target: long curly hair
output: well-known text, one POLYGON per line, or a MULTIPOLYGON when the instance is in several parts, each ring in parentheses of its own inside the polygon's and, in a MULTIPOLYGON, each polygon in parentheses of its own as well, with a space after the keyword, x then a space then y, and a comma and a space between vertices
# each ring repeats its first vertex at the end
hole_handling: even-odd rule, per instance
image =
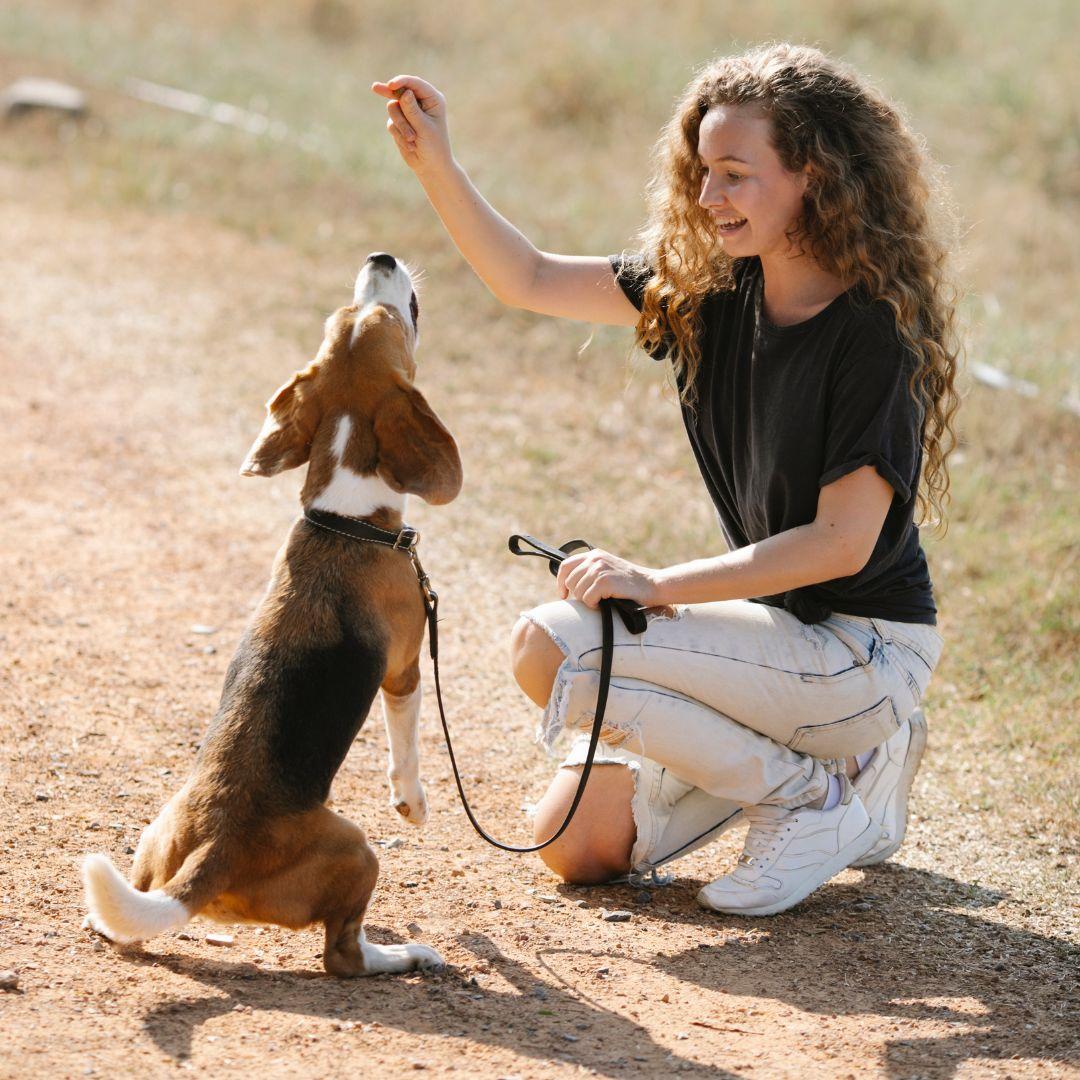
POLYGON ((962 353, 954 315, 959 296, 944 268, 955 233, 952 214, 922 140, 911 131, 899 109, 850 71, 814 48, 775 43, 738 56, 715 59, 700 69, 681 96, 653 151, 654 171, 647 190, 648 218, 637 239, 654 274, 646 285, 635 342, 647 349, 667 340, 683 403, 692 408, 696 373, 700 365, 700 306, 707 293, 734 286, 734 260, 725 254, 710 214, 697 203, 706 170, 697 156, 699 127, 710 107, 751 104, 771 120, 773 146, 783 167, 793 173, 811 167, 801 215, 786 235, 828 271, 891 305, 900 337, 918 359, 909 389, 923 410, 923 474, 916 505, 917 521, 947 532, 944 510, 950 496, 946 459, 957 443, 952 421, 961 399, 954 385, 962 353))

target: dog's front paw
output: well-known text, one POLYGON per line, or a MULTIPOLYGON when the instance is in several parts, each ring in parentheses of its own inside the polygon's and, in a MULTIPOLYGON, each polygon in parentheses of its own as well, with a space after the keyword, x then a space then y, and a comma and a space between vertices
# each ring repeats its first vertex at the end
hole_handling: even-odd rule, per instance
POLYGON ((425 945, 414 944, 405 946, 416 971, 439 971, 445 969, 445 962, 440 954, 434 949, 425 945))
POLYGON ((418 782, 414 785, 393 785, 390 802, 395 811, 411 824, 421 826, 426 822, 428 815, 428 807, 426 797, 422 786, 418 782))

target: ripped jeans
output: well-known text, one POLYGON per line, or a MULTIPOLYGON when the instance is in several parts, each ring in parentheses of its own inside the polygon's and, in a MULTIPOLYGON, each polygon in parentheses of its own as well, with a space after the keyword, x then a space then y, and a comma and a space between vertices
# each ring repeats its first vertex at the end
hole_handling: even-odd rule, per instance
MULTIPOLYGON (((637 833, 631 856, 632 870, 642 873, 705 845, 738 820, 744 807, 767 803, 794 809, 824 794, 833 762, 877 747, 895 733, 919 703, 941 654, 942 638, 933 626, 838 614, 818 624, 804 624, 787 610, 747 601, 726 601, 678 607, 674 616, 651 615, 645 634, 634 636, 616 619, 611 685, 597 763, 624 764, 636 773, 632 810, 637 833)), ((540 737, 549 750, 564 729, 577 736, 562 766, 580 766, 584 761, 597 697, 601 647, 600 613, 571 599, 546 603, 521 614, 547 633, 564 654, 542 722, 540 737)))

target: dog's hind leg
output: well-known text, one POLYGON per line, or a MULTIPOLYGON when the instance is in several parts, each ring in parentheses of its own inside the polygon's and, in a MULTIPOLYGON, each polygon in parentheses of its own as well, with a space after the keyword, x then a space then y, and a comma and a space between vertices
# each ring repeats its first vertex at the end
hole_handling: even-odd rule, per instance
POLYGON ((434 950, 417 944, 380 946, 366 942, 362 922, 378 876, 378 861, 361 828, 325 807, 318 807, 273 830, 275 871, 260 875, 256 854, 247 866, 249 882, 220 897, 214 917, 225 918, 230 914, 240 920, 272 923, 296 929, 321 921, 325 926, 324 966, 330 974, 347 977, 442 967, 442 959, 434 950))
POLYGON ((411 824, 423 825, 428 815, 427 801, 419 773, 419 757, 418 736, 422 694, 418 667, 415 663, 399 676, 384 680, 382 687, 382 700, 389 747, 389 763, 388 774, 391 790, 391 806, 411 824))

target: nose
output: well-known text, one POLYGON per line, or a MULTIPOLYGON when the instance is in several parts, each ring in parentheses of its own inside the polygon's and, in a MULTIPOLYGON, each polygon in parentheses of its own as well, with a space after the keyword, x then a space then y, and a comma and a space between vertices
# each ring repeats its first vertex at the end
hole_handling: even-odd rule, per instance
POLYGON ((392 255, 382 252, 377 252, 369 255, 366 261, 372 263, 391 271, 395 269, 396 265, 396 260, 392 255))

